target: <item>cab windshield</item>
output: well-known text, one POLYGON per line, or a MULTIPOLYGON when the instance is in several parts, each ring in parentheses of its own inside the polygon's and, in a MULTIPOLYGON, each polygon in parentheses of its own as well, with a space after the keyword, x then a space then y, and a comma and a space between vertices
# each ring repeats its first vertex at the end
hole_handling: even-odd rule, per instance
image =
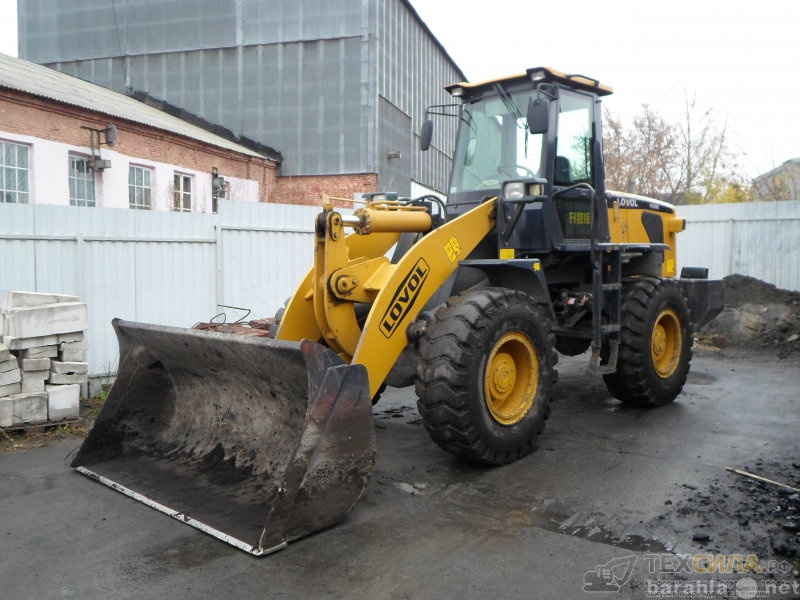
POLYGON ((543 169, 542 162, 544 135, 530 133, 525 116, 532 92, 507 93, 503 91, 500 96, 483 99, 463 106, 459 131, 454 154, 450 194, 484 190, 498 190, 504 181, 524 177, 539 177, 543 169))

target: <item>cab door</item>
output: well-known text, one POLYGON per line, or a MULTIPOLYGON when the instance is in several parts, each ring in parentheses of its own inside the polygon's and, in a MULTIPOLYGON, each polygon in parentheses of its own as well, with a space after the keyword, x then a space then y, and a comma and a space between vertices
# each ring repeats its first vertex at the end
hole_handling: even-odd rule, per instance
MULTIPOLYGON (((596 189, 596 171, 594 157, 595 132, 594 121, 595 113, 594 109, 595 99, 592 95, 578 93, 561 89, 559 96, 558 127, 555 149, 553 183, 554 191, 562 190, 583 182, 596 189)), ((579 187, 558 193, 555 197, 555 210, 565 241, 591 240, 594 195, 589 187, 579 187)))

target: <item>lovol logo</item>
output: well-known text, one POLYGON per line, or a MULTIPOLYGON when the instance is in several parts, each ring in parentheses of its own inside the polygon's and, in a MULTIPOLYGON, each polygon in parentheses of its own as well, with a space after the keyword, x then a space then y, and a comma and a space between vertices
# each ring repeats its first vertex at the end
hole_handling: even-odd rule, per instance
POLYGON ((424 259, 420 258, 403 280, 392 299, 391 305, 382 318, 380 328, 384 336, 388 339, 394 334, 397 326, 403 319, 414 304, 425 281, 430 271, 430 267, 424 259))

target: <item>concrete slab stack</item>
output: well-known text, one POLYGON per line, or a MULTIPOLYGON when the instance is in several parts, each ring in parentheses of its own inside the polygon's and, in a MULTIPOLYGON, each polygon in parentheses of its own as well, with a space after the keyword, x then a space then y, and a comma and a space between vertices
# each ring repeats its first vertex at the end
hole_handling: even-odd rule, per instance
POLYGON ((88 307, 76 296, 32 292, 6 291, 3 295, 0 322, 2 341, 0 348, 0 427, 61 421, 78 417, 81 384, 87 383, 88 365, 85 354, 88 346, 84 333, 88 327, 88 307))

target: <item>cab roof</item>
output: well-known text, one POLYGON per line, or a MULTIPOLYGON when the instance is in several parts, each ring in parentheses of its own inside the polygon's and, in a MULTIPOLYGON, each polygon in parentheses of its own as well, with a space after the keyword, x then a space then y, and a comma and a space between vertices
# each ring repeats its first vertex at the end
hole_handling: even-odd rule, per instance
POLYGON ((597 80, 580 74, 569 74, 546 67, 528 68, 525 73, 474 83, 464 82, 452 84, 444 87, 450 94, 457 97, 466 96, 473 96, 484 88, 499 84, 507 83, 511 84, 522 83, 526 81, 553 83, 562 85, 566 87, 589 92, 602 96, 613 94, 613 89, 609 86, 602 84, 597 80))

